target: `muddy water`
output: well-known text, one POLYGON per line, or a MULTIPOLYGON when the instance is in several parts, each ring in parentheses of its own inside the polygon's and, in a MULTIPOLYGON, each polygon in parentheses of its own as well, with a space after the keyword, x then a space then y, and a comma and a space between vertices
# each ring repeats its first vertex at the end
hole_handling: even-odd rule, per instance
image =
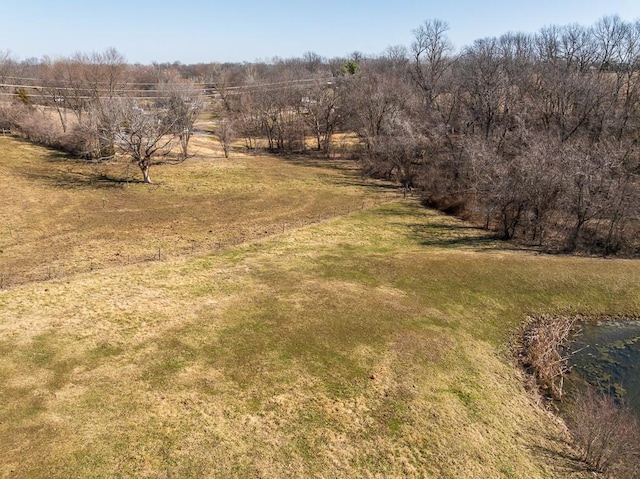
POLYGON ((572 369, 568 379, 574 384, 584 381, 599 388, 602 392, 607 392, 630 405, 640 418, 640 321, 604 321, 596 323, 583 323, 581 327, 582 331, 576 338, 570 349, 572 353, 570 364, 572 369))

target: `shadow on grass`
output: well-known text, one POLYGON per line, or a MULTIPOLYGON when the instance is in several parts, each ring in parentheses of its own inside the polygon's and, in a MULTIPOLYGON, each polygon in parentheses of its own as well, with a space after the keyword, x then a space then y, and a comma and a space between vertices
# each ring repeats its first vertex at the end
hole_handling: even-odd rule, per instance
POLYGON ((465 247, 471 247, 478 250, 494 249, 499 246, 502 250, 505 247, 495 234, 479 228, 462 224, 449 224, 441 222, 437 223, 430 222, 423 224, 410 224, 406 226, 411 230, 411 234, 422 246, 450 247, 448 248, 465 247))
POLYGON ((26 147, 33 147, 47 150, 47 154, 39 156, 37 161, 29 161, 27 167, 21 164, 18 168, 14 168, 14 173, 25 178, 57 188, 67 189, 88 187, 95 188, 119 188, 129 183, 142 183, 142 179, 133 179, 128 171, 118 172, 113 170, 118 168, 111 162, 92 162, 55 149, 39 146, 25 139, 13 137, 13 141, 26 147))
POLYGON ((117 188, 122 188, 128 184, 135 183, 142 183, 142 180, 138 180, 113 176, 107 173, 86 171, 80 172, 74 171, 70 168, 66 170, 59 169, 52 171, 51 170, 38 172, 32 171, 23 174, 24 177, 41 182, 53 187, 65 189, 84 188, 112 189, 117 188))
POLYGON ((312 152, 305 154, 285 155, 277 156, 287 163, 296 166, 337 171, 343 174, 341 178, 332 178, 331 182, 337 186, 344 187, 352 187, 365 188, 373 191, 377 193, 385 193, 385 198, 388 198, 388 194, 396 194, 399 200, 402 194, 402 189, 398 184, 389 180, 372 178, 362 175, 360 167, 357 161, 339 158, 328 158, 317 152, 312 152))
POLYGON ((322 153, 315 151, 310 151, 306 153, 290 154, 284 154, 280 155, 276 153, 267 153, 279 158, 288 163, 296 166, 331 169, 347 172, 359 172, 360 170, 357 161, 340 158, 325 157, 322 153))
POLYGON ((46 166, 39 168, 32 168, 28 171, 22 172, 24 177, 58 188, 66 189, 81 188, 91 188, 106 189, 121 188, 129 184, 143 183, 142 179, 134 178, 128 173, 114 172, 114 165, 109 163, 94 163, 81 159, 59 153, 52 155, 46 159, 46 166))
POLYGON ((571 451, 572 444, 553 437, 546 436, 546 439, 553 442, 558 446, 557 449, 541 446, 532 446, 532 451, 543 459, 546 464, 553 464, 556 468, 561 470, 564 476, 565 474, 569 475, 578 474, 582 477, 587 474, 592 474, 593 470, 590 466, 580 459, 578 455, 571 451))
POLYGON ((334 182, 334 184, 338 186, 353 187, 358 187, 367 188, 371 189, 375 191, 397 193, 399 200, 401 197, 401 191, 398 186, 390 183, 386 183, 363 179, 357 176, 350 178, 345 178, 334 182))
POLYGON ((540 253, 540 249, 534 246, 503 240, 498 233, 470 224, 440 212, 426 208, 416 203, 405 203, 401 209, 394 206, 377 208, 374 214, 389 217, 393 226, 409 229, 409 237, 422 246, 426 246, 446 248, 471 248, 478 252, 499 250, 508 251, 532 251, 540 253), (425 221, 417 222, 416 216, 422 217, 425 221), (393 221, 394 217, 401 221, 393 221), (406 218, 408 222, 403 222, 406 218))

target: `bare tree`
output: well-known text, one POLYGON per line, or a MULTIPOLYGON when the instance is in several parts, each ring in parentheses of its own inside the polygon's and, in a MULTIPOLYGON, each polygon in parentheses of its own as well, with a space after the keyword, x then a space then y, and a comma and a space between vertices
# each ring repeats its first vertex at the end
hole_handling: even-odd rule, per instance
POLYGON ((325 80, 316 80, 310 89, 305 90, 301 105, 302 113, 305 122, 310 128, 315 138, 318 151, 323 151, 327 156, 329 153, 332 136, 340 125, 343 118, 342 103, 345 90, 339 87, 335 82, 329 83, 325 80))
POLYGON ((414 31, 414 41, 411 47, 413 66, 412 74, 415 81, 423 93, 425 106, 429 109, 437 105, 437 98, 442 93, 445 74, 452 64, 452 60, 449 56, 453 50, 453 46, 446 35, 449 28, 447 23, 437 19, 427 20, 414 31))
POLYGON ((0 50, 0 81, 4 82, 6 78, 13 68, 15 61, 12 59, 10 50, 0 50))
POLYGON ((174 74, 158 84, 158 92, 169 113, 174 120, 175 134, 179 142, 182 160, 187 159, 189 155, 189 144, 193 131, 195 122, 201 113, 204 107, 204 102, 202 89, 193 82, 182 80, 178 75, 174 74))
POLYGON ((314 52, 309 51, 304 53, 302 60, 306 69, 311 73, 316 73, 323 68, 325 61, 322 56, 314 52))
POLYGON ((617 15, 604 17, 597 21, 593 28, 593 35, 598 51, 599 69, 603 71, 615 69, 620 62, 621 58, 624 54, 623 50, 624 40, 627 35, 628 29, 628 24, 624 23, 617 15))
POLYGON ((219 125, 216 132, 217 134, 218 140, 223 149, 224 154, 225 158, 229 158, 232 143, 235 137, 235 131, 232 119, 222 117, 219 121, 219 125))
POLYGON ((43 67, 42 86, 39 90, 43 98, 41 103, 53 109, 58 115, 63 132, 66 132, 68 128, 68 114, 70 101, 69 101, 71 89, 67 86, 64 65, 62 62, 44 62, 43 67))
MULTIPOLYGON (((13 59, 9 50, 0 50, 0 84, 6 84, 11 82, 7 82, 8 77, 10 77, 14 71, 16 67, 16 63, 14 59, 13 59)), ((4 86, 0 86, 0 103, 4 103, 10 99, 11 95, 10 87, 4 86)))
POLYGON ((466 106, 468 113, 467 127, 473 135, 476 125, 487 140, 500 123, 506 124, 502 121, 509 109, 508 105, 510 98, 508 84, 508 79, 505 69, 505 65, 497 38, 489 38, 475 41, 473 45, 465 50, 464 55, 459 64, 461 79, 466 93, 461 100, 466 106))
MULTIPOLYGON (((9 106, 13 95, 9 87, 0 86, 0 129, 4 130, 11 129, 11 126, 15 124, 15 111, 9 106)), ((15 63, 11 56, 10 50, 0 50, 0 83, 5 83, 7 79, 12 73, 15 67, 15 63)))
POLYGON ((465 140, 465 148, 468 159, 467 174, 474 207, 479 210, 484 219, 484 228, 489 228, 496 224, 499 229, 502 238, 507 240, 514 237, 527 212, 529 205, 523 166, 524 159, 521 155, 508 159, 497 150, 496 142, 480 137, 470 137, 465 140))
POLYGON ((95 158, 104 159, 113 157, 116 151, 114 133, 118 127, 112 123, 116 118, 111 110, 114 104, 113 100, 121 96, 119 92, 124 90, 124 75, 127 65, 123 56, 115 49, 111 48, 102 53, 94 53, 90 55, 78 54, 73 59, 77 66, 82 79, 82 86, 88 99, 87 111, 90 116, 88 122, 95 132, 95 142, 96 150, 90 154, 95 158))
POLYGON ((116 97, 124 87, 125 73, 128 67, 125 59, 123 55, 113 48, 109 48, 103 52, 95 52, 91 54, 76 54, 73 58, 74 61, 82 65, 81 74, 86 88, 88 92, 94 100, 99 100, 104 98, 109 99, 116 97))
POLYGON ((358 77, 349 79, 343 86, 348 89, 347 94, 349 98, 349 114, 350 126, 364 141, 366 148, 370 150, 378 137, 391 129, 393 124, 399 119, 402 111, 406 106, 410 93, 403 79, 377 72, 369 71, 358 77))
POLYGON ((113 125, 113 130, 108 133, 108 138, 114 138, 116 149, 142 170, 144 183, 151 183, 150 168, 170 155, 173 146, 176 139, 175 130, 176 119, 168 109, 154 106, 145 110, 136 100, 124 98, 110 100, 102 105, 103 114, 109 117, 108 125, 113 125))
POLYGON ((614 239, 629 219, 628 213, 638 204, 638 186, 637 179, 625 166, 625 156, 628 152, 618 150, 611 143, 604 142, 586 149, 576 146, 565 149, 563 166, 565 171, 566 179, 562 193, 563 208, 567 215, 566 251, 575 251, 581 240, 585 248, 596 248, 598 244, 608 253, 617 248, 614 239), (591 225, 592 228, 585 237, 585 230, 591 225))

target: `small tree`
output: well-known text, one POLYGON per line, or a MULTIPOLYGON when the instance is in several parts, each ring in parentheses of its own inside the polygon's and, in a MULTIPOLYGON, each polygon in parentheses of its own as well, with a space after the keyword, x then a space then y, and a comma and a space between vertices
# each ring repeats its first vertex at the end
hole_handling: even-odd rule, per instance
POLYGON ((167 80, 159 84, 158 90, 163 97, 161 101, 173 119, 174 132, 179 142, 181 155, 182 160, 189 158, 189 143, 193 132, 194 124, 202 111, 204 106, 201 89, 193 83, 183 80, 177 75, 170 75, 167 80))
POLYGON ((345 62, 338 73, 340 75, 354 75, 360 72, 360 66, 357 60, 352 59, 345 62))
POLYGON ((232 120, 227 118, 221 118, 219 122, 219 127, 217 128, 217 132, 218 140, 223 149, 224 154, 225 158, 229 158, 229 155, 232 143, 235 138, 235 131, 233 125, 232 120))
POLYGON ((143 175, 143 183, 152 183, 149 171, 152 165, 157 163, 168 156, 176 139, 175 126, 177 120, 168 109, 151 106, 151 108, 145 109, 133 99, 120 99, 113 101, 109 108, 109 114, 117 119, 111 123, 115 125, 115 131, 110 132, 115 139, 115 145, 120 153, 129 157, 131 161, 139 167, 143 175))

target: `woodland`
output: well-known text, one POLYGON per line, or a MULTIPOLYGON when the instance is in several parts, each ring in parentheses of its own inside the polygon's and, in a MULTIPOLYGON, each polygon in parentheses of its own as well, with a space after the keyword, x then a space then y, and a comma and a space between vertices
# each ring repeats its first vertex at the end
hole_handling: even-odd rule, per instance
POLYGON ((65 58, 16 61, 6 51, 0 61, 1 98, 0 127, 95 162, 126 156, 141 169, 145 182, 151 182, 149 169, 153 162, 186 159, 196 119, 204 115, 211 120, 212 131, 228 156, 232 143, 241 139, 247 150, 265 149, 274 153, 349 157, 360 163, 363 174, 395 181, 407 192, 420 194, 425 204, 475 222, 506 239, 512 239, 550 251, 638 255, 638 229, 640 156, 638 146, 640 119, 640 23, 628 23, 613 15, 590 25, 547 26, 535 34, 508 33, 498 37, 480 39, 456 52, 447 36, 448 23, 429 19, 415 29, 411 46, 392 46, 380 55, 366 55, 357 51, 344 58, 326 59, 311 51, 298 58, 239 64, 127 64, 123 56, 114 50, 65 58), (180 153, 175 153, 174 142, 180 143, 180 153))

